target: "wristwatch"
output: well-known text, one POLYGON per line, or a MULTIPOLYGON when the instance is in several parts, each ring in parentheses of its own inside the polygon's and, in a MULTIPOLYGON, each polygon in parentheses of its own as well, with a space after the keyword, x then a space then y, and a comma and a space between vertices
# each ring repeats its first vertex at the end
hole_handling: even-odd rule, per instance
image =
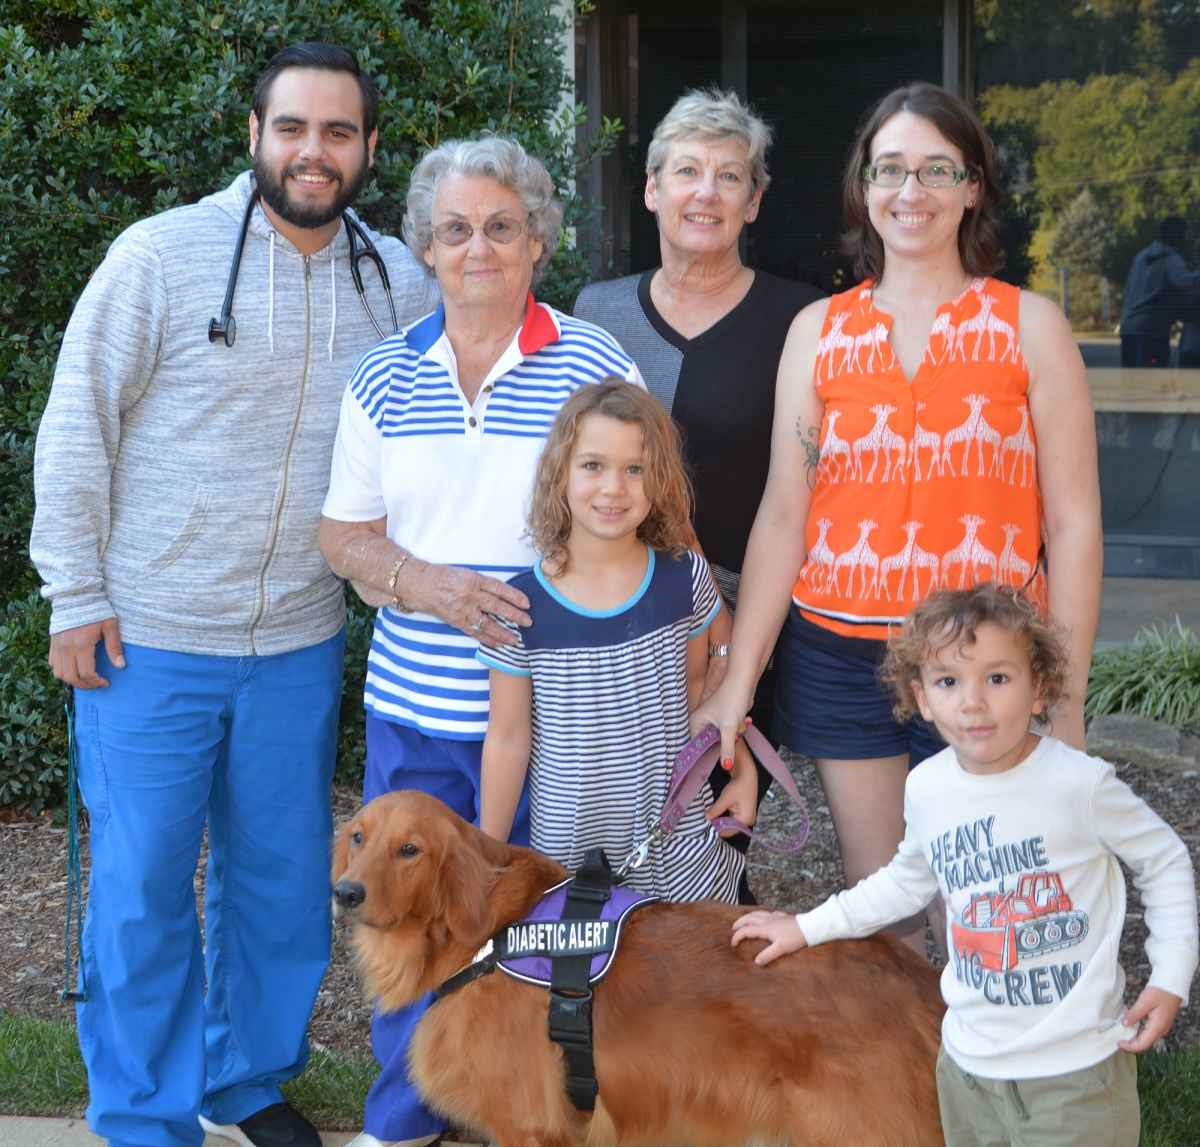
POLYGON ((730 651, 730 647, 727 643, 719 646, 708 645, 708 655, 710 659, 715 656, 720 657, 727 657, 730 651))

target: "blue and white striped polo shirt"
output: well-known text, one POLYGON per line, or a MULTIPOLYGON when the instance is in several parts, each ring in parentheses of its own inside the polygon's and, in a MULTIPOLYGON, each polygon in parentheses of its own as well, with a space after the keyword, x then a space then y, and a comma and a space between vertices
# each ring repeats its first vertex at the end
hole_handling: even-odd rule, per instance
MULTIPOLYGON (((343 398, 324 517, 351 523, 386 518, 386 536, 424 561, 466 567, 505 581, 537 560, 524 534, 536 460, 560 406, 578 386, 616 375, 644 387, 634 362, 606 331, 535 302, 530 294, 523 326, 486 378, 473 405, 459 388, 456 360, 445 331, 443 307, 374 347, 362 359, 343 398)), ((448 739, 482 740, 487 729, 488 670, 474 659, 478 641, 428 613, 403 614, 386 607, 378 611, 368 665, 364 705, 378 717, 448 739)))

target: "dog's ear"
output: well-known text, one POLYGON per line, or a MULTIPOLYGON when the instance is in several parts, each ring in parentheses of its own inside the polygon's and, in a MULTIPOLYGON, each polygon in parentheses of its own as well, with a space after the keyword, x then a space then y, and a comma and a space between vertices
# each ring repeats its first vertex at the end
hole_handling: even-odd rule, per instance
POLYGON ((348 868, 349 856, 349 834, 351 821, 341 825, 334 836, 333 845, 331 883, 336 884, 348 868))
POLYGON ((456 834, 449 843, 439 875, 436 913, 443 919, 452 935, 465 947, 477 949, 488 939, 495 927, 489 896, 499 877, 499 870, 485 859, 477 841, 465 832, 456 834))

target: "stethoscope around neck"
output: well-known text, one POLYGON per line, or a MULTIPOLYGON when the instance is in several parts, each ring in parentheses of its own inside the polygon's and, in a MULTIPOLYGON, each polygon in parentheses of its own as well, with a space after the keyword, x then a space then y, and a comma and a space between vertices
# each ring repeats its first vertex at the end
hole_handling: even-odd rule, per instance
MULTIPOLYGON (((341 217, 348 239, 350 268, 355 287, 370 320, 382 340, 388 337, 378 323, 367 300, 359 263, 364 257, 376 266, 388 299, 393 335, 399 329, 390 282, 383 259, 364 229, 347 211, 341 217)), ((220 316, 210 320, 208 328, 209 342, 223 341, 225 346, 233 347, 236 336, 236 323, 232 313, 232 307, 242 255, 251 217, 261 194, 256 188, 251 195, 240 227, 220 316)))

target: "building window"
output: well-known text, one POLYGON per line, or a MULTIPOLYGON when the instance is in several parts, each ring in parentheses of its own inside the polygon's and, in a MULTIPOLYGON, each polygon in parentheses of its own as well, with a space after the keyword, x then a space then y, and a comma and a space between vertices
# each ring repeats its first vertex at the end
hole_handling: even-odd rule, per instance
POLYGON ((1200 4, 1135 3, 1081 4, 1074 0, 977 0, 974 25, 977 107, 996 141, 1009 198, 1005 211, 1005 277, 1054 298, 1066 310, 1082 350, 1096 406, 1108 574, 1200 577, 1200 130, 1200 4))
MULTIPOLYGON (((643 205, 645 155, 656 124, 685 89, 716 84, 746 96, 777 131, 770 162, 773 180, 757 222, 748 229, 745 257, 749 265, 832 289, 848 282, 852 271, 836 248, 841 227, 840 182, 847 151, 862 113, 875 100, 899 84, 920 79, 943 81, 945 0, 841 2, 834 0, 600 0, 592 24, 603 50, 593 57, 600 69, 600 84, 590 88, 603 99, 603 114, 620 117, 628 127, 617 155, 595 166, 605 208, 602 226, 610 240, 605 259, 621 272, 645 270, 659 263, 656 224, 643 205)), ((587 101, 586 54, 577 51, 578 98, 587 101)))

